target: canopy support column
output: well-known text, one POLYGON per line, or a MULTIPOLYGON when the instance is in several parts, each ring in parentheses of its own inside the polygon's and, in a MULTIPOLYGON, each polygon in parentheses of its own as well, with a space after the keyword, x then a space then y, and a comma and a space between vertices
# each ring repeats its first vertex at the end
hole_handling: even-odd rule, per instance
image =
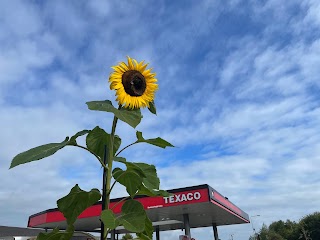
POLYGON ((185 235, 189 236, 191 238, 190 226, 189 222, 189 218, 188 214, 183 214, 184 225, 185 231, 185 235))
POLYGON ((219 239, 218 234, 217 225, 214 223, 212 223, 214 236, 214 240, 218 240, 219 239))
POLYGON ((112 230, 111 233, 111 240, 116 240, 115 235, 115 230, 112 230))
POLYGON ((160 231, 159 226, 156 226, 156 240, 160 240, 160 231))

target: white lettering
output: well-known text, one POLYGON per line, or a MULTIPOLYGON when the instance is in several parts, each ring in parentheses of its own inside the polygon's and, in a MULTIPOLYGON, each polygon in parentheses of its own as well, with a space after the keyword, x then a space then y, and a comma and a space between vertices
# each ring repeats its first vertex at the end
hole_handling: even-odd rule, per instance
POLYGON ((181 202, 180 197, 180 195, 175 195, 175 202, 181 202))
POLYGON ((201 194, 200 192, 196 192, 192 193, 188 192, 190 193, 182 194, 178 194, 167 197, 163 197, 166 204, 171 203, 181 202, 186 201, 199 200, 201 198, 201 194))
POLYGON ((190 201, 193 200, 193 194, 192 193, 188 193, 187 195, 187 199, 190 201))
POLYGON ((183 194, 181 200, 182 201, 187 201, 187 198, 185 194, 183 194))
POLYGON ((201 194, 199 192, 195 192, 194 195, 194 199, 199 200, 201 198, 201 194))

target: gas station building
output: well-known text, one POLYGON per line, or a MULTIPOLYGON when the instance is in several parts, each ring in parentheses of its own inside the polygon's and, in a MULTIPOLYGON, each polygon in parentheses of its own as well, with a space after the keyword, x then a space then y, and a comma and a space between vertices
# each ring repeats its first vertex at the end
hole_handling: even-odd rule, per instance
MULTIPOLYGON (((213 239, 218 240, 218 226, 238 224, 250 223, 248 214, 246 213, 209 185, 204 184, 202 185, 166 190, 173 195, 166 197, 159 197, 137 196, 134 199, 140 202, 144 207, 148 216, 153 224, 157 240, 160 240, 162 231, 167 231, 180 229, 184 230, 184 234, 191 238, 191 228, 213 227, 213 239)), ((61 212, 57 209, 49 209, 33 215, 29 217, 28 228, 35 228, 52 229, 57 227, 62 230, 67 228, 66 220, 61 212)), ((99 217, 101 212, 102 206, 101 202, 98 203, 86 209, 78 218, 74 225, 76 231, 89 232, 100 232, 100 223, 99 217)), ((120 214, 123 202, 116 204, 124 198, 111 199, 110 208, 114 206, 113 210, 115 214, 120 214)), ((110 236, 112 240, 118 239, 118 235, 128 232, 121 226, 114 230, 110 236)))

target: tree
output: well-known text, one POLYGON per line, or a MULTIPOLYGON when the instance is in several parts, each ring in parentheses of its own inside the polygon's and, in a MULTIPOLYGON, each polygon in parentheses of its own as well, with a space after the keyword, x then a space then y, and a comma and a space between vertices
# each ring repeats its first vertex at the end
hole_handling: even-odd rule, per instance
MULTIPOLYGON (((320 239, 320 212, 315 212, 315 213, 307 215, 301 219, 298 223, 288 220, 285 222, 281 220, 273 222, 268 226, 264 223, 259 232, 260 240, 297 240, 301 239, 302 240, 316 240, 320 239)), ((258 235, 250 236, 249 240, 256 240, 258 235)))
POLYGON ((121 240, 129 240, 133 239, 133 236, 131 234, 127 233, 123 236, 122 236, 121 240))
POLYGON ((302 218, 299 223, 302 235, 300 237, 305 240, 315 240, 320 239, 320 212, 316 212, 312 214, 310 214, 302 218))
POLYGON ((267 240, 267 236, 269 231, 267 225, 265 224, 263 224, 261 229, 259 233, 260 239, 263 240, 267 240))
POLYGON ((290 240, 296 240, 298 235, 297 233, 298 231, 298 224, 293 221, 288 220, 285 222, 281 220, 279 221, 277 221, 270 224, 269 229, 271 231, 273 231, 281 236, 285 239, 290 240))

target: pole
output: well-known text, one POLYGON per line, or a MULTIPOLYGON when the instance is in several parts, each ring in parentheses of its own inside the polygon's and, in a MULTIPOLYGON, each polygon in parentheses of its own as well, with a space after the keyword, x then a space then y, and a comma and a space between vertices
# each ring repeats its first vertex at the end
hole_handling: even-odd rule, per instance
POLYGON ((156 226, 156 240, 160 240, 160 233, 159 226, 156 226))
MULTIPOLYGON (((106 183, 107 171, 104 167, 103 170, 103 180, 102 197, 102 211, 105 210, 106 206, 105 202, 106 198, 106 183)), ((104 240, 104 233, 105 231, 103 222, 101 220, 101 231, 100 240, 104 240)), ((106 166, 107 162, 107 147, 105 144, 104 151, 104 157, 103 162, 106 166)))
POLYGON ((183 214, 184 224, 185 231, 185 235, 189 236, 191 238, 190 226, 189 222, 189 218, 188 214, 183 214))
POLYGON ((258 238, 257 237, 257 234, 253 224, 253 219, 254 217, 258 217, 261 215, 257 214, 259 215, 250 216, 250 220, 251 222, 254 235, 254 239, 258 238))
POLYGON ((218 240, 219 239, 218 234, 217 225, 214 223, 212 223, 214 236, 214 240, 218 240))

